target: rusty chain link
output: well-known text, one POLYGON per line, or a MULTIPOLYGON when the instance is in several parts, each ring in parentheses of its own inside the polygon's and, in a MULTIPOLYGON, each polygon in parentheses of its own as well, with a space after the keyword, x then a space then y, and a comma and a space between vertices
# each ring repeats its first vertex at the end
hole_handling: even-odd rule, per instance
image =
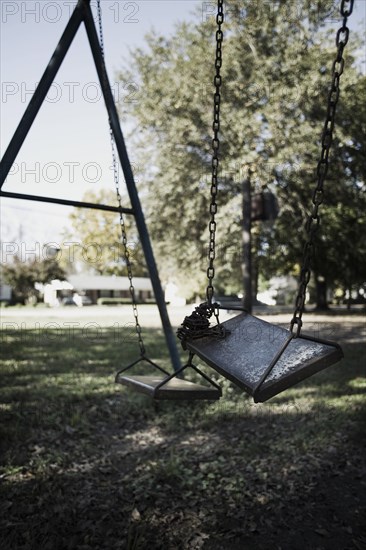
MULTIPOLYGON (((109 129, 111 146, 113 173, 116 196, 119 209, 119 217, 121 236, 121 241, 123 249, 123 257, 125 261, 127 269, 127 273, 129 281, 129 292, 130 292, 135 324, 135 329, 137 336, 141 357, 145 357, 145 348, 142 335, 142 330, 139 323, 138 312, 135 290, 133 283, 133 278, 132 267, 128 245, 126 226, 122 210, 122 198, 120 192, 120 186, 115 141, 112 126, 109 118, 109 129)), ((101 12, 100 0, 97 0, 97 8, 99 27, 99 37, 101 52, 104 60, 104 43, 101 12)))
POLYGON ((316 171, 317 177, 317 183, 312 196, 312 210, 308 217, 305 227, 308 237, 308 239, 304 246, 303 259, 300 276, 300 282, 298 292, 295 303, 295 307, 290 327, 291 332, 294 333, 294 327, 297 326, 295 335, 297 338, 300 334, 302 325, 302 317, 304 310, 307 286, 310 280, 311 272, 311 262, 314 252, 314 241, 320 222, 320 218, 318 210, 324 199, 324 193, 323 186, 328 172, 329 162, 329 155, 332 144, 336 110, 340 91, 340 78, 343 72, 344 66, 343 52, 349 38, 349 29, 347 26, 347 19, 352 14, 353 8, 354 0, 341 0, 340 13, 343 18, 342 26, 338 30, 336 34, 336 39, 337 55, 332 65, 332 79, 328 94, 327 114, 322 134, 321 141, 322 148, 316 171))
POLYGON ((214 262, 216 253, 215 252, 216 223, 215 218, 217 207, 216 199, 218 190, 218 178, 219 158, 218 154, 220 145, 219 135, 220 125, 220 115, 221 95, 220 95, 222 80, 220 72, 222 64, 222 51, 223 33, 221 29, 224 19, 223 4, 223 0, 218 0, 218 5, 216 19, 217 26, 216 37, 216 52, 215 65, 216 73, 214 79, 215 92, 214 95, 214 111, 212 148, 213 152, 212 159, 211 200, 210 204, 209 239, 209 253, 208 251, 209 266, 207 270, 207 277, 209 282, 206 291, 206 295, 208 306, 211 307, 214 292, 213 281, 215 274, 214 262))

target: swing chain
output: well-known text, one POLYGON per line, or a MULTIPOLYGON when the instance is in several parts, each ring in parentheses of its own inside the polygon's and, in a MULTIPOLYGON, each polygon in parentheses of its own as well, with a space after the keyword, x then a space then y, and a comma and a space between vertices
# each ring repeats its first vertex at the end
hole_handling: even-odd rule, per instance
POLYGON ((215 255, 215 248, 216 226, 215 216, 217 212, 217 205, 216 200, 218 188, 219 149, 220 145, 219 135, 220 125, 221 88, 222 80, 220 72, 222 64, 222 51, 223 33, 221 27, 224 20, 223 0, 218 0, 216 20, 217 25, 216 36, 216 47, 214 84, 215 88, 214 97, 214 106, 212 150, 212 171, 211 188, 210 192, 211 196, 209 212, 210 216, 209 227, 209 249, 208 254, 209 264, 207 270, 208 285, 206 289, 206 301, 195 308, 195 310, 191 315, 186 316, 176 334, 181 341, 183 349, 186 349, 186 341, 209 336, 219 339, 224 339, 228 331, 220 324, 219 317, 219 305, 213 302, 214 291, 213 282, 215 271, 214 265, 215 255), (210 326, 210 320, 213 315, 216 319, 217 325, 213 327, 210 326))
POLYGON ((121 235, 121 239, 123 250, 123 256, 126 264, 129 283, 129 290, 131 298, 133 311, 135 322, 135 329, 142 358, 145 354, 145 348, 142 336, 142 330, 139 322, 137 304, 134 285, 133 284, 132 266, 130 256, 130 251, 128 247, 128 243, 125 222, 122 210, 122 199, 120 191, 117 162, 115 148, 115 143, 112 128, 110 128, 110 134, 112 154, 113 171, 116 194, 119 208, 119 216, 121 235))
MULTIPOLYGON (((121 235, 121 239, 123 250, 123 257, 125 261, 127 269, 127 274, 129 281, 129 290, 131 298, 133 311, 135 322, 135 329, 137 336, 141 357, 145 357, 145 348, 142 336, 142 330, 139 322, 137 304, 133 279, 132 267, 128 245, 127 234, 125 222, 122 209, 122 198, 120 192, 120 186, 118 169, 116 151, 116 146, 112 126, 109 118, 109 128, 111 147, 113 174, 116 194, 119 210, 119 218, 121 235)), ((104 61, 104 43, 102 23, 100 0, 97 0, 97 8, 99 27, 99 35, 100 47, 103 59, 104 61)))
POLYGON ((218 189, 218 182, 219 152, 220 142, 219 138, 220 122, 220 115, 221 95, 220 93, 222 81, 220 71, 222 64, 222 50, 223 34, 221 27, 224 20, 223 4, 223 0, 218 0, 218 7, 216 19, 217 26, 216 37, 216 52, 215 65, 216 73, 214 79, 215 90, 214 97, 214 111, 212 149, 213 151, 212 162, 211 199, 210 206, 209 236, 209 253, 208 251, 209 266, 207 270, 208 285, 206 291, 206 296, 209 308, 212 308, 212 301, 214 292, 213 283, 215 272, 214 264, 215 254, 215 248, 216 226, 215 216, 217 211, 217 205, 216 200, 218 189))
POLYGON ((333 139, 333 133, 335 122, 336 109, 340 92, 340 78, 343 72, 344 66, 344 59, 343 55, 344 49, 348 42, 349 36, 349 29, 347 26, 347 19, 352 14, 353 8, 354 0, 341 0, 340 12, 343 18, 342 26, 337 30, 336 39, 337 55, 332 65, 332 79, 328 94, 328 98, 326 118, 321 137, 321 152, 316 171, 317 179, 317 183, 312 196, 312 210, 307 219, 305 227, 308 236, 308 240, 305 244, 303 254, 303 261, 300 274, 300 281, 299 288, 295 303, 295 308, 290 327, 290 331, 294 334, 294 327, 297 325, 295 337, 300 335, 302 324, 302 317, 304 310, 307 286, 310 280, 311 272, 311 263, 314 253, 314 245, 315 237, 319 227, 320 221, 318 210, 324 199, 324 191, 323 186, 328 172, 329 164, 329 155, 333 139))
POLYGON ((104 40, 102 22, 102 17, 100 0, 97 0, 97 12, 99 31, 99 38, 101 54, 102 54, 103 60, 105 60, 104 47, 104 40))

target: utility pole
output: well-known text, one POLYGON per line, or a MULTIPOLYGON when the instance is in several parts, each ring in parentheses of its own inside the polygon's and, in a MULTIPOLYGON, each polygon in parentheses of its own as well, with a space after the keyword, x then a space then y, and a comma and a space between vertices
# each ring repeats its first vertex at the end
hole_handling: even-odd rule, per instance
POLYGON ((252 277, 251 270, 252 272, 251 249, 251 172, 249 168, 247 177, 243 180, 242 187, 242 198, 243 204, 242 208, 243 214, 242 238, 243 243, 242 252, 242 263, 243 285, 243 307, 248 313, 252 313, 252 277))

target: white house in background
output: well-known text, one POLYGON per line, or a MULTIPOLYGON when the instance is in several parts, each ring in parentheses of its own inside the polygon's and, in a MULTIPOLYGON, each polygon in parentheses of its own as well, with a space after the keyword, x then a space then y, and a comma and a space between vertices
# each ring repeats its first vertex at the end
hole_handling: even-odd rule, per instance
POLYGON ((52 307, 56 307, 60 305, 62 298, 68 296, 72 296, 73 286, 67 281, 54 280, 47 284, 35 283, 35 287, 43 296, 44 303, 52 307))
MULTIPOLYGON (((130 282, 127 276, 107 276, 87 275, 81 274, 79 275, 69 275, 68 280, 76 292, 82 295, 86 295, 91 299, 93 303, 97 302, 98 298, 130 298, 130 282)), ((133 284, 135 291, 135 295, 137 300, 142 302, 150 300, 154 298, 152 286, 150 279, 145 277, 133 277, 133 284)))
MULTIPOLYGON (((69 275, 68 281, 63 281, 55 280, 43 287, 44 302, 52 306, 60 305, 63 299, 69 297, 73 298, 76 304, 82 305, 82 297, 86 296, 90 299, 89 303, 96 304, 100 298, 104 299, 113 298, 130 299, 130 283, 128 277, 116 276, 102 276, 85 274, 69 275)), ((149 278, 141 277, 134 277, 133 282, 136 299, 140 302, 147 302, 154 300, 154 295, 151 282, 149 278)))

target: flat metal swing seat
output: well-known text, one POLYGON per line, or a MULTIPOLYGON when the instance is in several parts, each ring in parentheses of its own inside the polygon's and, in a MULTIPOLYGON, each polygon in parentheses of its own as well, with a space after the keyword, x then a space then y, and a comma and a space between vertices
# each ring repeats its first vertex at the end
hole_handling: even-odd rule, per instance
POLYGON ((221 395, 216 388, 205 386, 177 378, 173 378, 164 385, 159 387, 166 377, 149 375, 125 375, 119 377, 116 381, 121 384, 130 387, 138 392, 146 394, 155 399, 164 400, 215 400, 219 399, 221 395))
POLYGON ((344 356, 339 344, 302 335, 294 338, 290 331, 257 318, 247 313, 243 313, 221 324, 227 332, 225 338, 218 339, 208 336, 186 341, 186 347, 218 372, 236 384, 253 397, 255 402, 263 402, 304 379, 340 360, 344 356))
POLYGON ((118 372, 116 376, 115 381, 136 391, 147 395, 154 399, 161 400, 219 400, 222 394, 221 388, 198 369, 195 365, 188 363, 176 372, 171 374, 146 357, 143 357, 118 372), (161 371, 163 375, 159 374, 147 375, 131 375, 125 372, 132 367, 143 360, 155 368, 161 371), (190 366, 211 384, 208 386, 191 382, 177 377, 181 372, 190 366))

